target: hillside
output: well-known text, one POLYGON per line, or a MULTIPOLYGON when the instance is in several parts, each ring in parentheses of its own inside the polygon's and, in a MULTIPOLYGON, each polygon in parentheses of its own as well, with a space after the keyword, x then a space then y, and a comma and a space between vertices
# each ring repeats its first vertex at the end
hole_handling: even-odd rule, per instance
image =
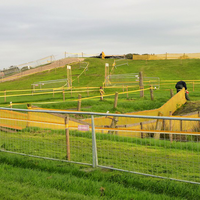
MULTIPOLYGON (((106 111, 125 113, 135 111, 153 109, 162 106, 170 97, 170 89, 172 89, 175 94, 175 85, 178 80, 185 80, 187 84, 191 101, 194 102, 200 100, 199 76, 200 70, 200 59, 182 60, 168 60, 146 61, 121 60, 119 64, 114 69, 111 74, 118 75, 123 74, 138 73, 142 71, 144 77, 153 77, 160 80, 160 90, 154 90, 154 101, 151 101, 149 91, 145 91, 145 98, 140 98, 139 93, 133 91, 138 89, 138 85, 135 85, 136 88, 129 88, 128 91, 132 93, 127 94, 122 94, 127 83, 123 83, 113 88, 105 87, 105 97, 103 102, 100 102, 98 97, 91 99, 92 96, 99 96, 99 87, 102 86, 105 79, 105 63, 109 63, 109 70, 111 73, 112 66, 115 60, 113 59, 85 58, 84 62, 78 63, 71 63, 72 71, 71 70, 73 83, 72 94, 66 88, 65 95, 65 102, 63 102, 62 90, 54 95, 45 93, 44 90, 39 90, 34 93, 32 93, 32 84, 41 81, 46 81, 62 79, 67 79, 67 71, 66 67, 62 67, 50 69, 14 80, 7 82, 1 82, 0 85, 1 96, 0 101, 1 106, 10 106, 8 105, 11 101, 14 107, 19 108, 26 108, 27 103, 35 104, 37 101, 37 106, 46 108, 67 109, 76 109, 77 105, 76 101, 80 92, 84 101, 82 101, 82 110, 87 111, 108 112, 106 111), (118 103, 117 109, 113 109, 114 93, 116 92, 120 93, 118 103), (88 70, 83 71, 85 66, 89 63, 88 70), (4 101, 5 97, 5 89, 7 97, 6 102, 4 101), (38 95, 39 91, 44 93, 42 95, 38 95), (23 93, 30 93, 31 95, 27 96, 23 93), (88 94, 84 88, 90 90, 88 94), (50 101, 55 103, 49 104, 50 101), (79 89, 80 87, 84 87, 83 89, 79 89), (90 98, 87 99, 88 95, 90 98)), ((147 82, 145 87, 148 89, 150 83, 147 82)), ((53 84, 48 87, 57 88, 53 84)))

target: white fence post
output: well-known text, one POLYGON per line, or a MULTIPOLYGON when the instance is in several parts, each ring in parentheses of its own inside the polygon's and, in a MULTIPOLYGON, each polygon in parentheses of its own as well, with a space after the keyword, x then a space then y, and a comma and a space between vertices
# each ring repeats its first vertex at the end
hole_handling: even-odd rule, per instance
POLYGON ((93 166, 94 168, 98 166, 98 161, 97 152, 96 139, 95 128, 94 121, 94 117, 95 116, 91 115, 92 129, 92 147, 93 161, 93 166))

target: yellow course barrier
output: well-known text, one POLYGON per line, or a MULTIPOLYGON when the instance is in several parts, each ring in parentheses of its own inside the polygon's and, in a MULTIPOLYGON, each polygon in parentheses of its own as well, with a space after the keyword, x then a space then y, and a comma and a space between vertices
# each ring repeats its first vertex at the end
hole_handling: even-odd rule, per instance
MULTIPOLYGON (((24 114, 17 112, 0 110, 0 116, 1 120, 0 122, 0 126, 9 128, 18 129, 20 130, 27 127, 36 127, 50 129, 63 129, 66 127, 65 120, 66 115, 45 113, 45 110, 50 110, 48 109, 43 109, 44 113, 32 112, 28 112, 28 114, 24 114)), ((138 118, 116 117, 95 117, 94 122, 96 129, 102 132, 106 133, 111 132, 123 136, 130 136, 129 131, 131 131, 131 137, 141 137, 141 133, 141 132, 145 132, 142 135, 144 138, 147 134, 144 130, 156 130, 155 128, 158 120, 151 120, 138 118), (143 127, 141 128, 141 122, 143 127), (135 132, 133 135, 133 130, 135 132)), ((164 105, 157 109, 128 113, 130 115, 135 115, 156 116, 160 115, 164 116, 168 116, 176 110, 182 105, 186 102, 185 95, 185 89, 183 89, 175 95, 167 102, 164 105)), ((192 130, 194 126, 198 125, 198 122, 192 122, 173 120, 173 116, 171 120, 165 120, 165 126, 168 127, 171 123, 171 127, 173 127, 173 131, 192 130)), ((75 119, 70 116, 68 125, 67 126, 71 129, 78 129, 78 125, 82 125, 82 124, 91 126, 91 118, 79 120, 75 119)), ((194 118, 198 117, 198 114, 194 113, 196 114, 189 116, 194 118)), ((30 109, 40 109, 42 108, 29 108, 30 109)))

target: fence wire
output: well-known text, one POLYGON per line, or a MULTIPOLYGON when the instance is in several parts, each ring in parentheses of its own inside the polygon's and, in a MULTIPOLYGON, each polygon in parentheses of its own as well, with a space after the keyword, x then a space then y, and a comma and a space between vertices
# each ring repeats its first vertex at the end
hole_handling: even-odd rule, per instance
POLYGON ((30 156, 76 163, 88 165, 95 167, 107 168, 150 176, 200 184, 200 147, 199 142, 200 138, 199 127, 199 118, 169 117, 157 117, 115 114, 86 113, 80 112, 62 112, 34 110, 13 109, 6 109, 5 113, 10 111, 9 116, 0 112, 0 152, 6 152, 30 156), (17 112, 21 116, 23 111, 23 118, 17 117, 17 112))

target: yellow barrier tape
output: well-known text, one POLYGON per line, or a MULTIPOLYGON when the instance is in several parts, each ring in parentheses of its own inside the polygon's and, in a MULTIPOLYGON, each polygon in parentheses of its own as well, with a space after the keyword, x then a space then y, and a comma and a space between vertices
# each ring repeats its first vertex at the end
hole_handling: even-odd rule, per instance
MULTIPOLYGON (((12 103, 12 105, 18 105, 33 104, 46 104, 61 103, 66 103, 62 101, 56 101, 54 102, 34 102, 18 103, 12 103)), ((138 92, 144 90, 142 91, 149 90, 149 88, 146 89, 138 90, 137 90, 125 92, 118 93, 118 94, 122 94, 131 93, 138 92)), ((85 100, 90 99, 97 98, 101 97, 99 96, 101 95, 97 96, 83 98, 80 100, 85 100)), ((114 96, 115 94, 114 92, 113 94, 103 95, 106 96, 114 96)), ((1 106, 7 107, 8 106, 4 104, 4 105, 2 104, 1 106)), ((79 101, 79 99, 75 99, 77 100, 70 100, 73 101, 79 101)))
MULTIPOLYGON (((117 93, 119 94, 123 94, 132 93, 140 91, 144 90, 142 91, 149 90, 149 88, 146 89, 138 90, 125 92, 117 93)), ((100 94, 99 96, 95 96, 91 97, 83 98, 80 100, 92 99, 93 98, 97 98, 101 97, 100 94)), ((107 96, 114 96, 115 94, 114 92, 113 94, 103 95, 104 97, 107 96)), ((78 100, 71 100, 74 101, 80 101, 78 100)))

